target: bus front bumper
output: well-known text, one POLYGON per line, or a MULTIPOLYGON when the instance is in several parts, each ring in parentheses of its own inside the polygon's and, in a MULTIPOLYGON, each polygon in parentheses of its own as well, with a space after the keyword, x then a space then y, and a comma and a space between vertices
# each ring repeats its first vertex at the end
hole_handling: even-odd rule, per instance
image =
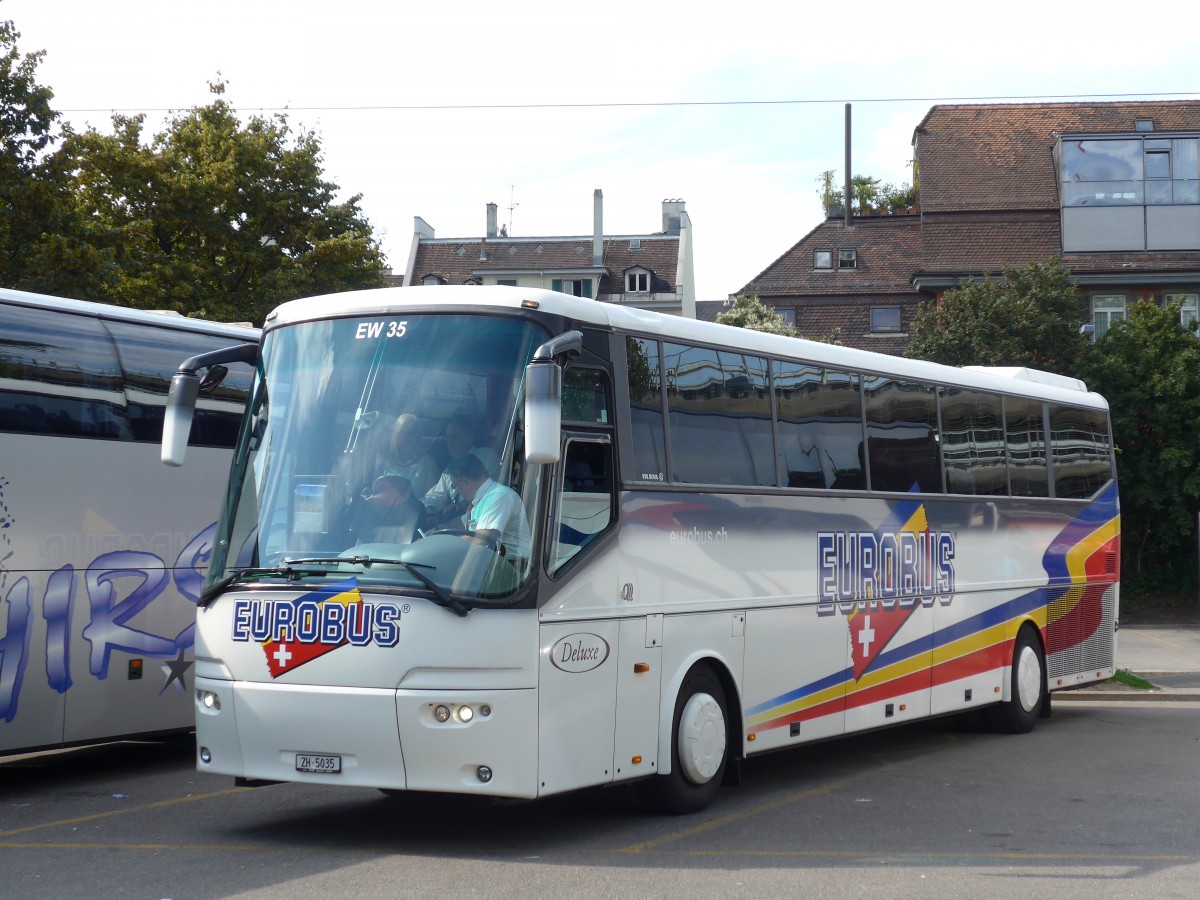
POLYGON ((537 690, 395 690, 231 681, 196 677, 197 770, 255 780, 331 784, 398 790, 461 793, 530 799, 537 796, 537 690))

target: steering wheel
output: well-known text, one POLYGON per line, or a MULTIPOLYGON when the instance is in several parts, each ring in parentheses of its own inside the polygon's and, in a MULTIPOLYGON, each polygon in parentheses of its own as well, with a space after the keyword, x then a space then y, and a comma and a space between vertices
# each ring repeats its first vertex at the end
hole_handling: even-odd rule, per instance
POLYGON ((424 536, 429 537, 435 535, 444 535, 468 537, 478 541, 486 545, 490 550, 497 551, 498 542, 495 538, 478 534, 478 533, 463 529, 440 529, 429 532, 424 536))

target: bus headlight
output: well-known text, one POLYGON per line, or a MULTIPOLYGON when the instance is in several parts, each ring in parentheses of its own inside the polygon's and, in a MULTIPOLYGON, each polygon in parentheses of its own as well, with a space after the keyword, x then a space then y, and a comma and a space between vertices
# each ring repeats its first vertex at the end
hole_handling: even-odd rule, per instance
POLYGON ((433 714, 436 721, 443 724, 449 720, 451 713, 449 707, 443 704, 439 704, 434 709, 433 714))
POLYGON ((206 712, 214 713, 220 711, 221 707, 221 703, 219 695, 212 691, 201 689, 196 689, 196 699, 199 706, 206 712))
POLYGON ((466 724, 470 722, 474 717, 474 713, 471 707, 466 705, 456 708, 456 717, 461 723, 466 724))

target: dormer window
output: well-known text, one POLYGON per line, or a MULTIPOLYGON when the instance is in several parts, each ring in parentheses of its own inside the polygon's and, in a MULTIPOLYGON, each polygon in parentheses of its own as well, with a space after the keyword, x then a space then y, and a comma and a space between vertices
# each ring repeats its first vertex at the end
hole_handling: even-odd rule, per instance
POLYGON ((423 285, 437 285, 442 283, 440 277, 430 274, 423 277, 422 282, 423 285))
POLYGON ((647 269, 637 268, 626 272, 626 280, 625 289, 627 293, 649 293, 650 289, 650 273, 647 269))
POLYGON ((857 251, 852 249, 850 250, 838 250, 838 269, 855 269, 857 266, 857 251))
POLYGON ((832 270, 832 251, 828 250, 815 250, 814 255, 813 268, 817 270, 832 270))

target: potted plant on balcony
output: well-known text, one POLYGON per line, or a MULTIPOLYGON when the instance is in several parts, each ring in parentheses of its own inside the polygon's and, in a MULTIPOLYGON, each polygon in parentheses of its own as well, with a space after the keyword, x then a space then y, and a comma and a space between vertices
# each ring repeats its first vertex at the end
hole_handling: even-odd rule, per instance
POLYGON ((844 193, 836 182, 836 171, 827 169, 818 176, 817 181, 819 185, 818 194, 821 200, 823 210, 827 218, 834 218, 842 216, 844 212, 844 193))

